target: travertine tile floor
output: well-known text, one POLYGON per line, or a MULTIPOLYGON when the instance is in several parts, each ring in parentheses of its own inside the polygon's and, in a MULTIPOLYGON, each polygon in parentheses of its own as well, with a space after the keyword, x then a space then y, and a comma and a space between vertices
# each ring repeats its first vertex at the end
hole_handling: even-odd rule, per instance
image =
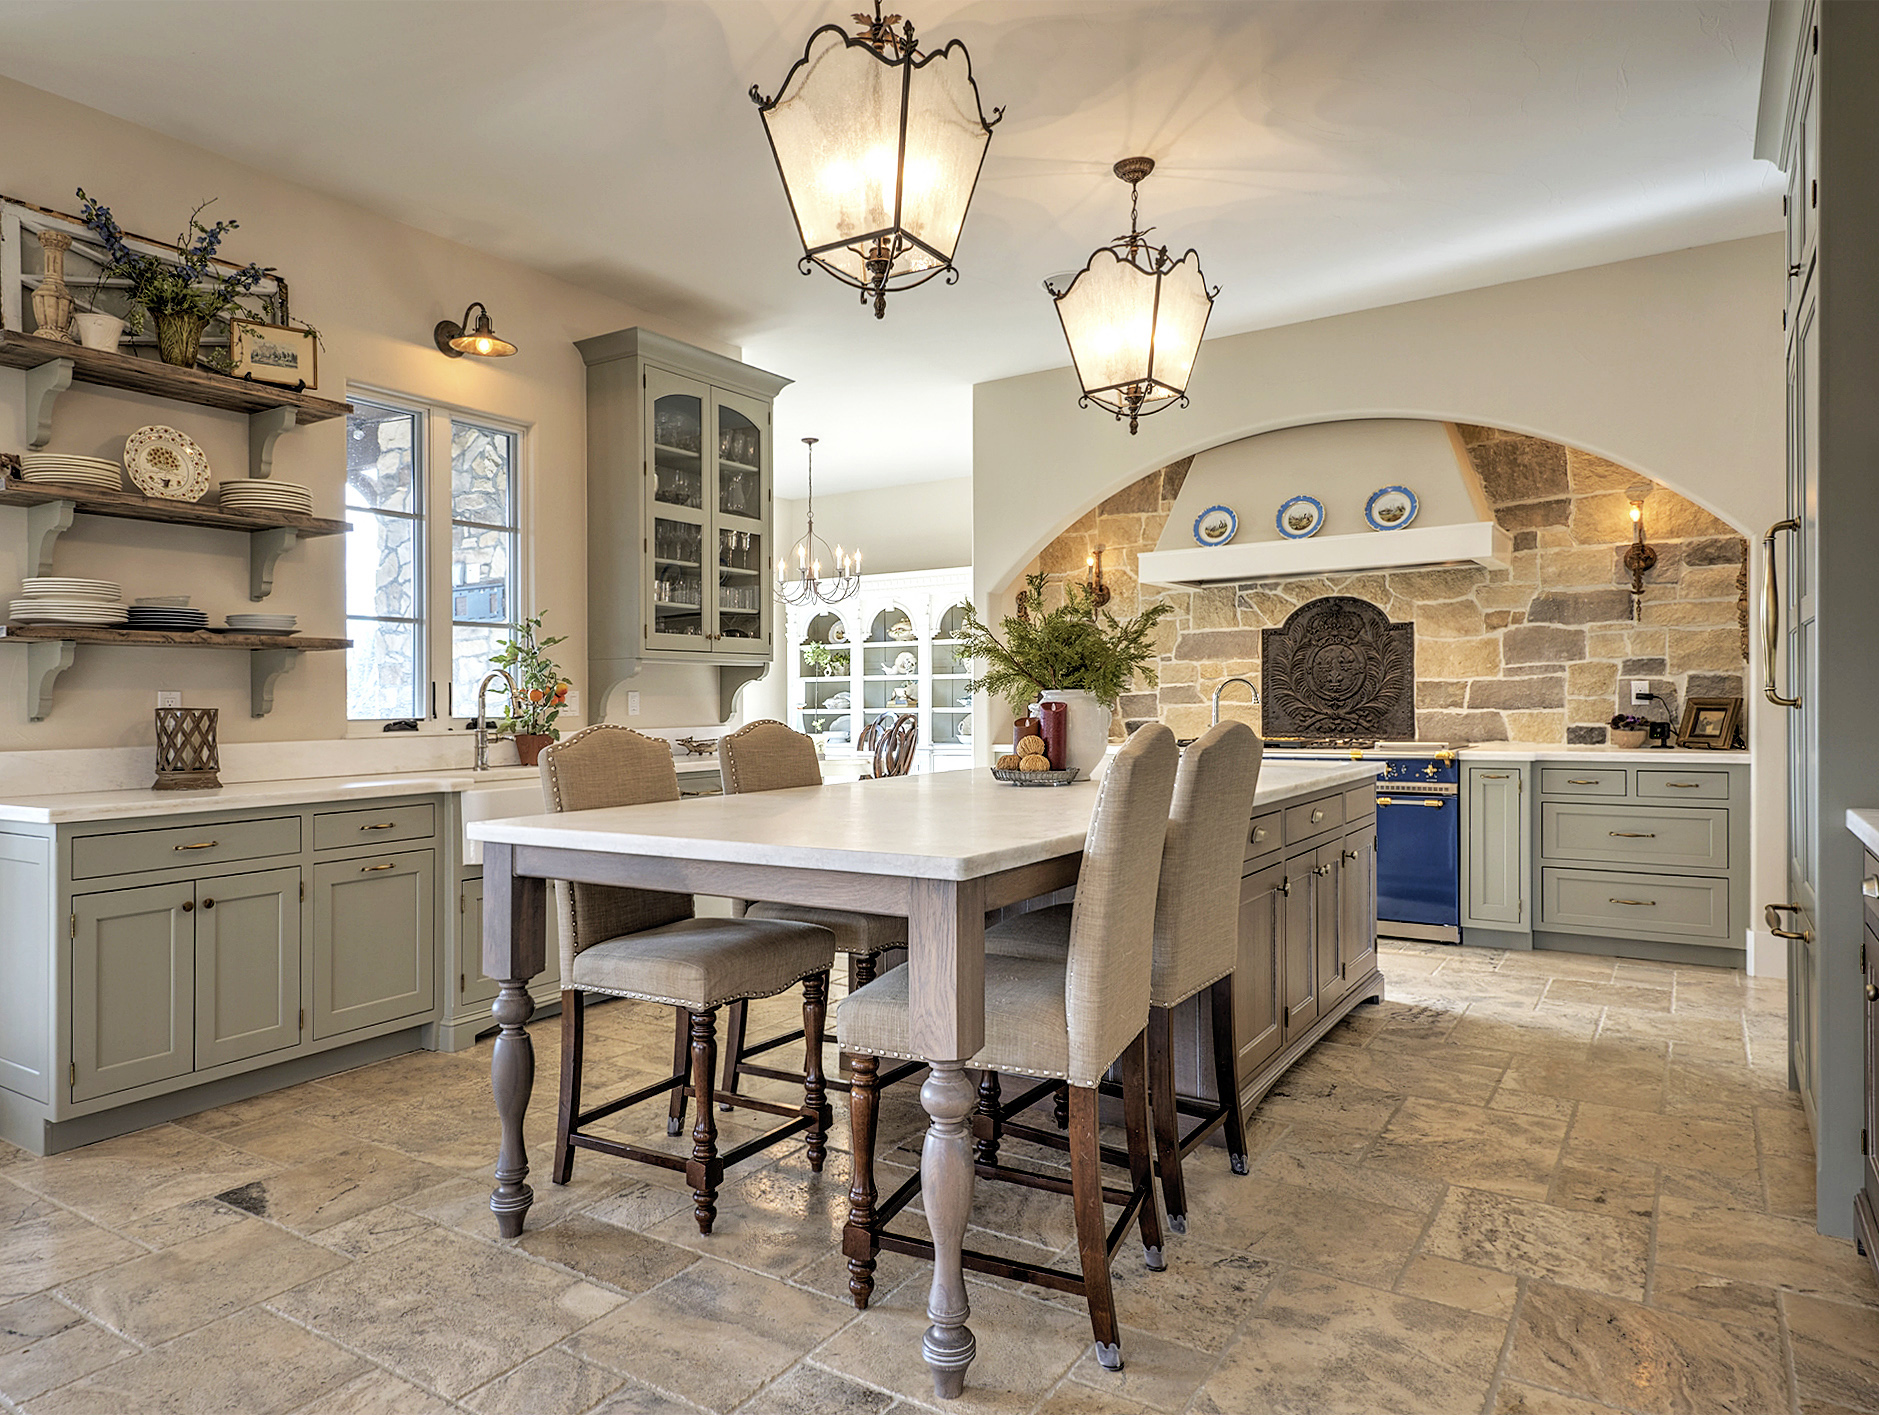
MULTIPOLYGON (((1694 1412, 1879 1413, 1879 1289, 1850 1244, 1815 1235, 1806 1126, 1785 1086, 1783 986, 1727 972, 1559 955, 1498 954, 1393 944, 1384 955, 1391 1001, 1356 1011, 1263 1105, 1252 1123, 1253 1173, 1234 1178, 1217 1150, 1193 1157, 1191 1232, 1170 1238, 1167 1273, 1146 1274, 1132 1244, 1118 1258, 1127 1371, 1111 1376, 1094 1365, 1080 1303, 993 1281, 972 1288, 980 1352, 962 1413, 1311 1412, 1694 1412)), ((547 1184, 545 1144, 556 1069, 556 1023, 537 1026, 540 1072, 532 1122, 538 1201, 519 1244, 498 1243, 485 1205, 493 1146, 486 1045, 456 1056, 416 1054, 47 1160, 0 1148, 0 1405, 45 1415, 231 1412, 235 1415, 737 1411, 741 1415, 906 1415, 933 1402, 918 1352, 926 1279, 920 1264, 886 1255, 874 1310, 852 1312, 837 1244, 848 1171, 844 1152, 815 1180, 796 1149, 733 1177, 713 1237, 697 1236, 682 1187, 662 1173, 583 1154, 567 1190, 547 1184)), ((981 1184, 974 1246, 1075 1259, 1064 1200, 981 1184)), ((669 1014, 620 1005, 593 1012, 595 1076, 655 1074, 669 1057, 669 1014)), ((912 1164, 922 1119, 909 1085, 886 1097, 885 1163, 912 1164)), ((628 1121, 642 1137, 663 1131, 651 1114, 628 1121)))

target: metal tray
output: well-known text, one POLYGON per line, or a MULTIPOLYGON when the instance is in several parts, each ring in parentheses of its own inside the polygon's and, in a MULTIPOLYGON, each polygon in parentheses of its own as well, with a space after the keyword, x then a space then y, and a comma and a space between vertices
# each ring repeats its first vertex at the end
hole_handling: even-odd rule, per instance
POLYGON ((1080 768, 1068 768, 1056 770, 1034 771, 993 767, 991 771, 996 780, 1019 786, 1066 786, 1077 780, 1080 774, 1080 768))

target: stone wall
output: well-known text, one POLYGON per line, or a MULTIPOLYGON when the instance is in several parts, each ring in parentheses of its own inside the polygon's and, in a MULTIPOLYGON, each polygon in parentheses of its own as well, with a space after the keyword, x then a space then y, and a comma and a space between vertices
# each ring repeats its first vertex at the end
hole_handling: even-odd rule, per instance
MULTIPOLYGON (((1176 610, 1159 628, 1159 686, 1125 694, 1114 730, 1120 736, 1126 723, 1160 719, 1184 737, 1205 729, 1213 689, 1228 676, 1259 677, 1260 629, 1278 625, 1298 606, 1330 593, 1360 597, 1415 625, 1419 737, 1432 740, 1601 744, 1629 679, 1649 679, 1677 718, 1684 696, 1742 696, 1747 670, 1746 543, 1730 526, 1659 485, 1644 502, 1646 536, 1659 555, 1635 619, 1622 558, 1631 536, 1627 490, 1647 480, 1602 458, 1544 440, 1464 425, 1459 430, 1498 520, 1515 537, 1511 568, 1454 567, 1244 582, 1188 591, 1139 586, 1135 575, 1137 553, 1154 548, 1187 472, 1188 460, 1145 476, 1068 527, 1028 568, 1080 578, 1087 555, 1100 545, 1118 617, 1161 599, 1176 610)), ((1259 724, 1258 711, 1232 687, 1222 713, 1259 724)))

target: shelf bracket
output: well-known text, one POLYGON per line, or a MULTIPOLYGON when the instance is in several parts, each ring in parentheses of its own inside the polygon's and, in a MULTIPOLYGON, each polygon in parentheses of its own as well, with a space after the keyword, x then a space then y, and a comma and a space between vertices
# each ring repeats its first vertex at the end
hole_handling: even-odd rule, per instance
POLYGON ((52 575, 54 551, 59 537, 72 526, 76 503, 65 500, 57 500, 26 507, 28 536, 26 563, 36 567, 32 573, 38 576, 52 575))
POLYGON ((50 441, 53 409, 59 395, 70 388, 75 368, 74 360, 60 358, 25 371, 25 427, 31 430, 29 449, 41 449, 50 441))
POLYGON ((280 557, 297 544, 298 532, 289 526, 250 532, 250 555, 251 569, 249 594, 251 601, 264 601, 272 591, 275 567, 280 557))
POLYGON ((251 649, 251 716, 257 718, 264 717, 272 710, 275 688, 278 680, 295 666, 300 656, 299 651, 291 649, 251 649))
POLYGON ((76 644, 71 641, 38 640, 27 643, 27 688, 30 720, 43 721, 50 713, 55 683, 61 674, 74 663, 76 644))
POLYGON ((737 694, 744 685, 763 677, 768 671, 769 664, 747 665, 720 664, 718 668, 718 678, 720 713, 719 722, 727 722, 732 715, 737 694))
POLYGON ((270 477, 274 448, 279 437, 296 426, 296 409, 290 406, 281 406, 249 414, 249 478, 265 479, 270 477))

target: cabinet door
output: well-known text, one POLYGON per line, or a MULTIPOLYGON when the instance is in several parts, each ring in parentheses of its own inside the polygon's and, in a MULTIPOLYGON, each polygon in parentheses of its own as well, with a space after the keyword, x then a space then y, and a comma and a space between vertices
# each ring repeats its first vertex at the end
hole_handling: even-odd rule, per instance
POLYGON ((434 997, 433 902, 434 851, 428 850, 319 864, 314 867, 314 958, 313 1037, 322 1039, 381 1022, 414 1016, 432 1009, 434 997))
MULTIPOLYGON (((1864 1099, 1864 1124, 1867 1142, 1863 1147, 1862 1184, 1869 1204, 1879 1213, 1879 1157, 1873 1153, 1879 1146, 1873 1142, 1879 1135, 1879 936, 1867 925, 1861 954, 1865 964, 1865 1018, 1864 1099)), ((1869 872, 1873 867, 1869 858, 1866 863, 1869 872)))
POLYGON ((1348 984, 1342 964, 1344 951, 1343 932, 1342 886, 1344 867, 1342 839, 1321 846, 1313 853, 1311 882, 1314 947, 1320 1010, 1326 1008, 1344 993, 1348 984))
POLYGON ((172 884, 75 896, 72 966, 72 1099, 80 1101, 188 1074, 194 1067, 194 887, 189 881, 172 884))
POLYGON ((1238 1072, 1242 1088, 1280 1049, 1285 1039, 1281 995, 1284 959, 1284 919, 1283 868, 1274 866, 1243 877, 1241 886, 1238 949, 1233 983, 1238 1072))
POLYGON ((1340 974, 1346 986, 1368 975, 1376 966, 1377 938, 1377 836, 1375 824, 1371 824, 1349 833, 1342 842, 1343 866, 1338 897, 1340 914, 1339 939, 1340 974))
MULTIPOLYGON (((767 653, 771 641, 773 600, 769 567, 774 553, 768 538, 771 498, 770 409, 761 401, 714 389, 715 441, 716 460, 711 498, 713 563, 707 582, 712 588, 708 630, 715 653, 767 653)), ((828 565, 822 573, 833 574, 834 566, 828 565)))
POLYGON ((499 981, 488 978, 482 970, 483 879, 477 878, 461 880, 459 888, 459 963, 455 1009, 459 1014, 491 1003, 500 989, 499 981))
POLYGON ((1282 896, 1284 959, 1282 974, 1285 1007, 1282 1015, 1288 1040, 1317 1019, 1318 1007, 1313 908, 1313 854, 1302 854, 1283 865, 1279 887, 1282 896))
POLYGON ((1466 772, 1466 821, 1463 864, 1463 924, 1506 929, 1527 929, 1525 899, 1529 869, 1528 829, 1521 770, 1513 766, 1470 766, 1466 772))
POLYGON ((649 367, 645 379, 646 527, 644 597, 647 617, 646 647, 708 652, 706 549, 710 508, 708 500, 711 418, 709 385, 649 367))
POLYGON ((199 880, 196 884, 195 1017, 197 1069, 203 1069, 298 1045, 301 1031, 301 913, 299 868, 285 868, 199 880))

